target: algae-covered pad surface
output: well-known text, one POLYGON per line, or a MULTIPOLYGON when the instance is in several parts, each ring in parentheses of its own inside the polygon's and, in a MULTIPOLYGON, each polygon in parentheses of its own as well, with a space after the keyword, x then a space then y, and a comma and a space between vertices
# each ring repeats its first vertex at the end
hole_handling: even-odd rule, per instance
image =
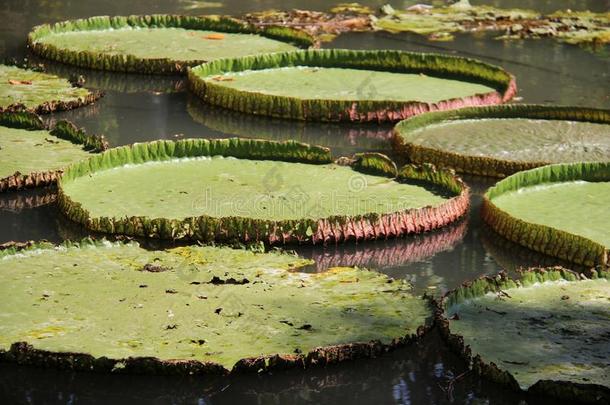
POLYGON ((98 30, 76 31, 61 33, 51 33, 37 40, 40 43, 54 46, 71 51, 83 51, 98 52, 110 55, 130 55, 144 59, 168 59, 180 61, 209 61, 215 59, 227 57, 237 57, 254 54, 272 52, 290 51, 297 49, 289 44, 257 35, 193 30, 178 28, 123 28, 111 30, 98 30))
POLYGON ((72 86, 68 80, 49 74, 23 69, 13 66, 0 65, 0 108, 4 108, 11 105, 20 103, 25 105, 28 108, 33 109, 45 103, 54 101, 67 102, 82 100, 90 94, 86 89, 72 86))
POLYGON ((496 89, 475 83, 434 77, 424 75, 342 68, 323 68, 298 66, 230 73, 209 78, 213 83, 243 91, 272 95, 294 97, 305 99, 352 100, 369 100, 416 101, 434 103, 442 100, 472 96, 476 94, 492 92, 496 89))
POLYGON ((425 300, 410 295, 410 286, 402 281, 392 281, 379 273, 351 268, 341 268, 318 274, 299 273, 293 270, 309 262, 291 254, 277 253, 254 253, 250 251, 215 247, 181 247, 163 251, 147 251, 134 244, 124 245, 106 243, 106 245, 48 249, 8 255, 0 259, 0 349, 7 350, 13 342, 25 341, 42 350, 85 353, 116 359, 131 357, 152 356, 161 359, 212 361, 230 369, 239 359, 263 355, 305 353, 315 347, 378 339, 387 344, 394 338, 413 334, 432 312, 425 300))
POLYGON ((516 379, 522 389, 526 389, 539 380, 571 381, 578 383, 610 385, 610 283, 605 278, 581 281, 557 281, 534 284, 528 287, 506 289, 504 294, 491 293, 448 308, 449 316, 457 313, 460 319, 450 320, 451 333, 464 336, 464 344, 471 346, 473 356, 479 354, 485 363, 494 362, 500 369, 509 371, 516 379))
POLYGON ((518 191, 508 192, 493 198, 492 202, 499 208, 507 213, 524 221, 548 226, 574 234, 585 237, 610 248, 610 182, 597 182, 575 181, 548 184, 522 188, 518 191))
POLYGON ((238 159, 229 157, 205 157, 192 159, 178 159, 123 166, 101 171, 66 182, 62 186, 64 193, 88 211, 92 217, 111 217, 140 216, 175 219, 206 215, 214 217, 235 216, 271 220, 298 219, 308 218, 317 219, 335 215, 352 215, 395 212, 406 209, 440 205, 449 198, 421 185, 400 183, 386 177, 366 175, 355 171, 349 167, 332 164, 320 165, 261 160, 238 159))
POLYGON ((558 120, 511 119, 481 119, 479 120, 462 120, 448 121, 427 126, 409 134, 406 140, 415 144, 434 149, 470 156, 482 156, 505 160, 555 163, 589 161, 610 161, 610 125, 593 123, 558 120))
POLYGON ((33 131, 0 126, 0 179, 5 178, 19 172, 24 175, 36 172, 45 172, 58 170, 64 168, 70 164, 91 156, 91 154, 85 151, 82 146, 53 136, 47 130, 37 130, 33 131))

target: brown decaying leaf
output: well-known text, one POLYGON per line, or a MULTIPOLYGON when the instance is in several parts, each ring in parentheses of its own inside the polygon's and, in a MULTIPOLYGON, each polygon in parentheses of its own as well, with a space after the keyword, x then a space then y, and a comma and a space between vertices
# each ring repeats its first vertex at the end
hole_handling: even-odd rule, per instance
POLYGON ((236 80, 232 77, 218 76, 216 76, 212 78, 212 80, 217 81, 232 81, 236 80))
POLYGON ((221 40, 225 39, 225 36, 222 34, 208 34, 210 35, 206 35, 202 38, 206 39, 211 40, 221 40))
POLYGON ((32 83, 32 81, 28 80, 17 80, 9 79, 8 82, 11 85, 31 85, 32 83))

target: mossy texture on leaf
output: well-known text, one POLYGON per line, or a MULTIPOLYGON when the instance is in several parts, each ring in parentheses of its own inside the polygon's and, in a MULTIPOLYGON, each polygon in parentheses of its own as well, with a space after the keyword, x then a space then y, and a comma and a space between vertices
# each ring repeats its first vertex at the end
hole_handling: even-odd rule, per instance
POLYGON ((472 59, 436 54, 414 53, 399 51, 364 51, 333 49, 290 52, 219 60, 189 69, 189 87, 207 103, 247 113, 302 120, 324 121, 395 122, 424 112, 480 105, 498 104, 510 100, 516 93, 515 78, 501 68, 472 59), (419 86, 425 86, 427 90, 423 96, 419 86), (260 88, 261 79, 269 88, 260 88), (361 79, 354 81, 352 75, 361 79))
POLYGON ((192 139, 180 141, 162 141, 117 148, 73 165, 65 172, 59 187, 59 206, 69 218, 99 232, 167 239, 264 241, 271 244, 300 242, 321 243, 377 239, 429 231, 452 222, 463 216, 469 205, 469 189, 450 171, 436 169, 432 166, 406 166, 393 179, 394 165, 385 157, 371 157, 367 162, 381 162, 375 169, 390 167, 390 173, 374 176, 365 174, 372 166, 357 159, 352 168, 334 164, 328 149, 295 142, 278 142, 232 138, 221 140, 192 139))
POLYGON ((610 289, 607 273, 590 272, 589 277, 561 268, 523 270, 519 280, 510 279, 503 273, 495 277, 486 277, 467 283, 448 294, 443 298, 437 321, 443 335, 451 347, 465 358, 476 373, 513 389, 579 403, 604 403, 610 400, 608 352, 607 336, 610 331, 608 298, 610 289))
POLYGON ((566 163, 578 161, 610 161, 610 110, 562 106, 526 105, 510 105, 468 108, 422 115, 403 121, 396 126, 393 141, 394 150, 416 163, 428 162, 452 168, 459 172, 496 177, 503 177, 521 171, 553 163, 566 163))
POLYGON ((610 217, 608 213, 610 194, 610 163, 579 163, 550 165, 514 174, 499 182, 484 195, 482 210, 482 217, 496 232, 510 240, 534 250, 572 262, 589 266, 596 265, 608 265, 610 257, 610 244, 607 233, 610 217))
POLYGON ((0 112, 9 112, 28 111, 38 113, 49 113, 55 111, 67 110, 90 104, 100 97, 101 93, 74 86, 67 80, 54 75, 21 68, 14 66, 0 65, 0 112))
POLYGON ((90 157, 92 152, 102 152, 108 146, 103 137, 88 135, 68 121, 58 121, 52 129, 46 128, 39 116, 29 112, 0 112, 0 192, 17 190, 54 184, 61 175, 63 168, 75 162, 90 157))
POLYGON ((431 40, 452 40, 452 33, 487 31, 505 32, 500 39, 552 37, 571 44, 592 44, 601 45, 610 42, 610 13, 601 13, 562 11, 543 16, 532 10, 504 9, 487 6, 472 6, 463 0, 455 4, 442 7, 411 7, 405 10, 396 10, 390 7, 383 8, 379 18, 374 18, 372 24, 373 29, 394 32, 411 32, 423 35, 428 35, 431 40))
POLYGON ((434 307, 426 300, 413 296, 409 283, 390 279, 380 273, 354 268, 334 268, 322 273, 302 273, 294 271, 310 262, 288 253, 257 253, 244 249, 192 246, 150 252, 136 245, 84 241, 57 247, 46 245, 5 246, 0 254, 3 300, 0 304, 4 318, 0 328, 0 359, 26 364, 99 372, 169 374, 226 374, 324 365, 362 357, 373 357, 416 339, 430 326, 434 307))
POLYGON ((382 6, 377 12, 356 4, 345 4, 334 7, 327 12, 320 11, 298 10, 285 11, 271 10, 247 14, 242 18, 249 23, 263 27, 269 24, 282 24, 304 31, 320 41, 330 41, 339 34, 347 32, 372 31, 382 30, 394 33, 407 32, 425 35, 432 41, 452 41, 455 33, 483 32, 488 31, 499 33, 497 38, 505 40, 529 38, 554 38, 563 42, 582 45, 595 51, 599 47, 603 48, 610 40, 610 13, 594 13, 586 11, 558 11, 546 16, 532 10, 514 9, 503 9, 485 5, 473 6, 466 1, 462 0, 451 5, 435 6, 424 4, 416 4, 404 9, 396 9, 389 5, 382 6))
POLYGON ((241 56, 259 52, 275 52, 312 46, 314 41, 305 33, 284 27, 273 26, 257 28, 231 18, 214 16, 204 17, 169 15, 149 15, 145 16, 101 16, 38 26, 28 35, 28 44, 35 53, 46 58, 69 64, 95 69, 156 74, 172 74, 185 72, 187 67, 201 64, 218 57, 241 56))

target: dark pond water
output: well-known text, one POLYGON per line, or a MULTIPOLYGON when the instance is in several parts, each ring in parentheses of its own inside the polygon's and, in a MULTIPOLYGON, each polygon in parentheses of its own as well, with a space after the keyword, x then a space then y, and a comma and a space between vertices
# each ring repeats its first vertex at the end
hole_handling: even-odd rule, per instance
MULTIPOLYGON (((468 374, 456 384, 452 396, 447 393, 448 380, 466 371, 465 365, 444 347, 436 334, 432 333, 416 346, 396 351, 376 360, 364 360, 324 369, 234 378, 221 381, 205 381, 200 378, 113 376, 45 370, 0 363, 0 403, 56 404, 115 403, 194 404, 387 404, 453 403, 464 404, 542 404, 538 398, 524 398, 468 374)), ((389 151, 388 137, 391 127, 299 123, 250 116, 208 107, 187 92, 181 77, 153 77, 93 72, 45 62, 49 71, 65 76, 84 74, 88 86, 104 90, 107 95, 95 105, 46 117, 50 120, 67 118, 95 133, 103 133, 113 145, 175 137, 260 137, 270 139, 295 139, 331 147, 336 156, 367 150, 389 151)), ((480 196, 494 181, 466 177, 473 190, 472 208, 468 218, 446 229, 421 236, 379 242, 316 248, 297 248, 298 253, 316 260, 315 271, 338 265, 358 265, 410 280, 417 291, 439 294, 477 276, 534 264, 554 265, 554 260, 514 246, 486 229, 479 217, 480 196)), ((594 52, 548 40, 506 42, 494 40, 490 35, 460 35, 452 43, 429 42, 418 35, 344 34, 327 47, 374 49, 378 48, 444 52, 478 58, 501 65, 517 76, 522 102, 567 104, 610 108, 610 62, 608 47, 594 52)), ((31 26, 44 22, 91 15, 165 12, 212 13, 241 13, 269 8, 328 8, 328 2, 320 0, 266 0, 252 1, 226 0, 207 8, 187 9, 205 2, 170 0, 95 1, 3 0, 0 6, 0 57, 26 58, 25 37, 31 26)), ((45 239, 53 241, 80 238, 88 234, 62 217, 54 205, 54 189, 0 195, 0 242, 45 239)), ((496 0, 493 5, 526 7, 549 11, 560 8, 608 10, 608 2, 597 0, 580 1, 496 0)), ((417 1, 392 1, 395 7, 413 4, 417 1)), ((385 2, 365 1, 368 5, 378 6, 385 2)))

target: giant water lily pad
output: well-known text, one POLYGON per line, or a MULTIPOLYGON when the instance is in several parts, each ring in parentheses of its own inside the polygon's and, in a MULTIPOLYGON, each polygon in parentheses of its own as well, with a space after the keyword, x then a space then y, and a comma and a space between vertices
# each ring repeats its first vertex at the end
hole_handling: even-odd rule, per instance
POLYGON ((476 105, 497 104, 511 99, 516 91, 515 79, 502 69, 479 61, 446 55, 412 53, 400 51, 311 50, 219 60, 189 70, 189 82, 191 89, 208 103, 248 113, 303 120, 377 122, 396 121, 431 110, 441 110, 476 105))
POLYGON ((563 400, 581 403, 606 403, 610 398, 610 304, 610 283, 607 279, 608 273, 593 273, 594 278, 588 279, 573 272, 559 268, 526 270, 519 281, 512 280, 502 274, 494 278, 484 278, 466 284, 444 297, 444 319, 440 320, 441 329, 450 344, 472 362, 475 372, 516 389, 558 397, 563 400))
POLYGON ((17 111, 26 110, 38 113, 46 113, 58 110, 67 110, 91 103, 99 97, 100 93, 93 93, 86 89, 74 86, 67 80, 54 75, 21 68, 14 66, 0 65, 0 112, 7 111, 17 111))
POLYGON ((63 168, 77 161, 90 157, 92 152, 98 152, 107 148, 105 141, 100 137, 86 135, 83 130, 77 128, 72 124, 66 121, 60 121, 51 129, 46 128, 39 117, 34 114, 23 112, 17 113, 0 113, 0 192, 47 185, 55 183, 63 168))
POLYGON ((428 231, 452 222, 464 215, 468 206, 468 188, 451 172, 438 170, 430 166, 406 166, 399 171, 391 160, 380 154, 361 154, 352 159, 343 158, 334 164, 329 149, 293 142, 279 142, 233 138, 222 140, 193 139, 174 142, 161 141, 113 149, 72 166, 66 171, 60 184, 59 204, 68 217, 100 232, 173 239, 265 241, 271 243, 307 242, 320 243, 335 241, 376 239, 428 231))
POLYGON ((485 221, 497 232, 508 239, 537 251, 569 261, 586 265, 605 265, 609 263, 610 255, 610 235, 607 230, 610 225, 610 163, 596 163, 579 163, 551 165, 515 174, 499 182, 484 195, 482 214, 485 221))
POLYGON ((337 268, 321 273, 307 274, 293 271, 310 262, 290 254, 266 253, 215 247, 180 247, 162 251, 148 251, 135 244, 113 244, 107 242, 58 247, 32 247, 22 251, 7 250, 0 259, 3 321, 0 325, 0 358, 25 363, 88 370, 121 372, 226 374, 230 371, 249 371, 332 363, 353 358, 378 355, 389 348, 404 344, 427 328, 433 309, 426 300, 412 296, 407 282, 393 280, 379 273, 353 268, 337 268))
POLYGON ((28 37, 29 45, 35 53, 44 57, 66 63, 95 69, 147 73, 173 73, 185 71, 188 66, 193 66, 219 58, 244 56, 251 54, 292 50, 312 45, 312 40, 307 34, 283 27, 256 28, 229 18, 164 15, 113 17, 102 16, 35 27, 28 37))
POLYGON ((395 150, 406 155, 412 162, 428 162, 453 168, 460 172, 501 177, 523 170, 554 163, 565 163, 585 161, 610 161, 610 111, 586 108, 527 105, 504 105, 500 106, 461 109, 457 111, 440 112, 412 118, 397 125, 394 142, 395 150))

